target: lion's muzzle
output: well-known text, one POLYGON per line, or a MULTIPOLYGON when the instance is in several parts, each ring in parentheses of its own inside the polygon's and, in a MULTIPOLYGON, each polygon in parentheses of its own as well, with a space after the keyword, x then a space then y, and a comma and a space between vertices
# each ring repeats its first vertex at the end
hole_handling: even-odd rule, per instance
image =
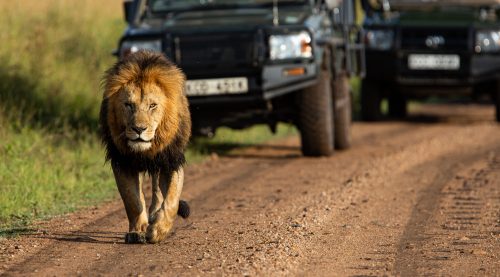
POLYGON ((126 134, 128 141, 128 145, 131 149, 131 150, 135 152, 139 152, 146 151, 150 149, 152 145, 152 140, 154 136, 154 131, 147 131, 148 128, 144 127, 133 126, 133 127, 127 129, 126 134))

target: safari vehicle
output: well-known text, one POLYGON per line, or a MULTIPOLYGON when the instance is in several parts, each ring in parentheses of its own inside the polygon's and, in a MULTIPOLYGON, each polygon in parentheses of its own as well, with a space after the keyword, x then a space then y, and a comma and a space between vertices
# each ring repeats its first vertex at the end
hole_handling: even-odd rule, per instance
POLYGON ((384 98, 388 100, 388 112, 391 117, 404 117, 407 113, 407 100, 413 98, 420 99, 432 96, 436 97, 465 96, 477 97, 487 94, 491 95, 496 105, 496 120, 500 121, 499 75, 500 71, 500 0, 442 0, 438 1, 418 0, 366 0, 364 6, 367 16, 365 20, 366 58, 367 68, 366 77, 362 82, 361 106, 363 119, 371 121, 381 119, 381 102, 384 98))
POLYGON ((120 41, 117 56, 123 57, 142 48, 162 52, 181 68, 187 76, 186 89, 193 121, 193 133, 211 136, 218 127, 243 128, 256 124, 268 124, 274 132, 278 122, 289 122, 297 125, 301 133, 302 151, 305 155, 314 156, 330 155, 335 148, 342 149, 350 146, 351 98, 348 77, 363 73, 363 45, 359 44, 360 30, 355 24, 354 0, 281 0, 136 0, 123 3, 128 26, 120 41))

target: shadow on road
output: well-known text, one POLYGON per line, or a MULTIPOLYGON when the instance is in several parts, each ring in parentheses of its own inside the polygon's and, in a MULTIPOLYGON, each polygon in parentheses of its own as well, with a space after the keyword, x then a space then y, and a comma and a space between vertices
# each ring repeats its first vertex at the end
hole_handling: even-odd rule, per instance
POLYGON ((410 111, 407 117, 399 119, 389 118, 385 119, 384 122, 389 122, 393 121, 398 122, 403 122, 419 124, 447 124, 454 125, 473 124, 489 122, 495 122, 495 115, 494 106, 489 103, 474 103, 452 102, 447 103, 431 104, 420 104, 410 111))
POLYGON ((301 157, 300 152, 300 148, 297 146, 293 146, 270 144, 255 144, 233 143, 214 143, 198 145, 194 141, 193 146, 196 149, 201 149, 209 153, 214 153, 221 157, 230 158, 248 158, 271 159, 288 159, 301 157))
POLYGON ((32 235, 32 237, 53 240, 70 242, 81 243, 111 244, 124 244, 123 240, 124 234, 117 232, 93 231, 74 231, 65 233, 66 232, 55 233, 36 235, 32 235))

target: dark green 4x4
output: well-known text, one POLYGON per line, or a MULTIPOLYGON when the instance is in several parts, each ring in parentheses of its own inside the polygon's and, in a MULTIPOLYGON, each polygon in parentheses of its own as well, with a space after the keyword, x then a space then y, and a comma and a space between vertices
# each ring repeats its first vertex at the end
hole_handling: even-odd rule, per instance
POLYGON ((413 0, 366 0, 363 5, 367 14, 364 25, 366 44, 367 74, 362 83, 362 116, 366 121, 381 119, 381 101, 387 97, 389 115, 396 118, 405 116, 407 112, 407 100, 411 98, 423 98, 431 96, 456 96, 463 95, 476 96, 489 93, 496 104, 496 120, 500 121, 499 73, 500 69, 500 1, 484 0, 445 0, 435 1, 413 0))
POLYGON ((330 155, 334 148, 340 149, 349 147, 350 141, 351 101, 348 77, 363 72, 362 55, 364 51, 360 38, 360 29, 355 26, 354 0, 144 0, 125 1, 125 13, 128 26, 120 41, 117 55, 121 57, 141 49, 162 52, 181 68, 187 76, 186 92, 188 96, 195 134, 211 135, 219 126, 242 128, 260 123, 268 124, 273 130, 278 122, 289 122, 297 125, 301 134, 303 154, 313 156, 330 155))

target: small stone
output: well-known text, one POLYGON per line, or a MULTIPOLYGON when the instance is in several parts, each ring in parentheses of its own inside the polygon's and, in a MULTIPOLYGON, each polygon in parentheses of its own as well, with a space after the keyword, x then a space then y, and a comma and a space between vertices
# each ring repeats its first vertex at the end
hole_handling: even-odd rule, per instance
POLYGON ((475 255, 479 255, 483 256, 489 254, 485 251, 480 249, 475 249, 470 252, 475 255))

